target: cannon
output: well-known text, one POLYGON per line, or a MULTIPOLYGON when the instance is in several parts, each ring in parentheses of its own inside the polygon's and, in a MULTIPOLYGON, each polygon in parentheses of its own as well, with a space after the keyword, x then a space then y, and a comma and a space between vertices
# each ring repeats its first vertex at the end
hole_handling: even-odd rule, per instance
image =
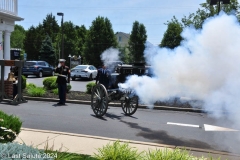
POLYGON ((138 96, 134 93, 134 91, 129 89, 123 88, 119 88, 118 84, 120 83, 124 83, 125 82, 127 77, 131 75, 135 75, 142 76, 144 75, 151 76, 150 67, 151 66, 147 66, 143 63, 135 63, 131 64, 118 64, 114 66, 114 71, 110 76, 110 82, 111 86, 108 90, 103 84, 98 84, 92 88, 91 99, 91 107, 94 113, 97 117, 101 117, 105 115, 107 111, 108 107, 108 104, 113 101, 120 101, 121 107, 125 115, 130 116, 134 114, 137 111, 139 100, 138 96))

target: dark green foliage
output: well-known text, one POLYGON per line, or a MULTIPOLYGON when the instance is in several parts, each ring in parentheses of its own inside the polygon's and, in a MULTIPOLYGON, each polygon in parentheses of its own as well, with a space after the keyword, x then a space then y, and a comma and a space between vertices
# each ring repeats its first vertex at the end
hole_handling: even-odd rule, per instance
POLYGON ((84 63, 91 64, 95 66, 100 66, 102 63, 100 56, 105 50, 111 47, 115 48, 116 46, 117 48, 117 43, 116 38, 114 34, 110 20, 107 18, 101 17, 99 16, 93 21, 87 34, 85 46, 84 51, 84 63))
POLYGON ((135 62, 145 62, 144 55, 145 45, 147 38, 147 36, 145 26, 137 21, 136 20, 133 24, 133 25, 129 41, 130 60, 130 61, 135 62))
POLYGON ((0 138, 0 143, 4 143, 11 142, 14 140, 15 140, 16 136, 20 133, 20 129, 22 125, 22 123, 18 117, 12 115, 8 115, 2 111, 0 111, 0 127, 6 127, 4 128, 12 130, 10 131, 4 131, 4 129, 2 128, 0 128, 0 137, 1 137, 5 138, 3 139, 0 138))
MULTIPOLYGON (((68 60, 66 62, 66 63, 69 67, 69 60, 68 56, 70 55, 74 56, 75 54, 78 58, 78 54, 79 56, 80 54, 79 50, 81 50, 78 48, 82 46, 78 46, 78 33, 76 27, 78 26, 76 26, 70 21, 68 22, 64 22, 63 26, 64 30, 64 59, 68 60)), ((60 41, 61 43, 61 38, 60 41)))
POLYGON ((91 82, 87 84, 86 87, 86 93, 91 94, 92 90, 92 88, 96 85, 95 82, 91 82))
POLYGON ((48 13, 46 17, 43 21, 42 26, 44 30, 45 36, 46 34, 50 36, 51 39, 54 43, 56 40, 57 34, 55 34, 60 32, 58 23, 57 22, 54 15, 51 12, 49 15, 48 13))
POLYGON ((26 77, 22 75, 22 84, 21 88, 24 89, 26 88, 26 77))
POLYGON ((39 60, 40 56, 40 52, 41 44, 43 40, 44 39, 46 34, 44 32, 43 27, 40 23, 37 27, 31 26, 26 32, 26 36, 24 40, 24 49, 25 51, 28 55, 27 60, 39 60))
POLYGON ((57 77, 48 77, 43 80, 43 84, 44 88, 45 88, 49 90, 53 89, 51 88, 51 84, 54 82, 56 82, 57 77))
POLYGON ((48 36, 50 35, 46 35, 46 38, 43 40, 40 51, 40 59, 44 61, 46 61, 53 66, 54 66, 55 56, 55 52, 53 47, 51 38, 48 36))
POLYGON ((175 17, 171 20, 172 21, 167 23, 168 27, 165 33, 164 34, 163 38, 161 42, 160 47, 166 47, 172 49, 176 48, 175 47, 179 46, 181 42, 183 39, 181 35, 182 31, 183 31, 183 27, 182 27, 181 23, 179 23, 177 19, 175 17))
MULTIPOLYGON (((25 51, 28 55, 27 60, 38 60, 41 58, 40 51, 43 40, 46 38, 46 34, 47 36, 48 34, 51 39, 53 44, 54 44, 57 38, 57 34, 55 34, 59 32, 59 27, 56 20, 55 21, 55 16, 51 15, 53 14, 49 14, 45 17, 47 18, 43 20, 43 23, 39 23, 39 25, 35 27, 33 26, 30 27, 26 32, 26 36, 24 40, 24 49, 25 51)), ((52 62, 54 63, 55 60, 52 62)), ((49 62, 49 61, 50 60, 46 61, 49 62)), ((55 54, 54 57, 55 58, 55 54)))

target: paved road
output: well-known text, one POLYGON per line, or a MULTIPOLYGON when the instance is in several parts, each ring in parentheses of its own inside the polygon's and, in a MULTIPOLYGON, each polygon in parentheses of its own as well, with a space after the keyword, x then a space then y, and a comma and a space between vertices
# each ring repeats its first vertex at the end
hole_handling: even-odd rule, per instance
MULTIPOLYGON (((85 92, 86 90, 86 85, 90 82, 92 82, 88 80, 77 79, 76 81, 71 81, 70 83, 72 87, 72 89, 70 90, 77 91, 81 91, 85 92)), ((43 83, 42 83, 44 78, 45 78, 47 77, 42 78, 38 78, 34 76, 28 76, 27 81, 29 83, 34 83, 36 86, 43 87, 43 83)), ((93 82, 95 82, 95 81, 91 81, 93 82)))
MULTIPOLYGON (((151 110, 145 109, 140 109, 131 117, 124 116, 121 108, 110 107, 106 115, 101 119, 95 117, 89 105, 69 104, 66 106, 56 106, 55 103, 49 102, 41 102, 29 101, 28 103, 17 105, 19 106, 13 106, 1 103, 0 109, 9 114, 13 114, 19 116, 23 122, 23 127, 38 129, 59 131, 107 137, 141 141, 165 144, 200 148, 227 151, 231 151, 235 153, 240 153, 239 147, 240 141, 239 139, 240 135, 239 131, 235 132, 227 131, 223 132, 217 131, 205 131, 202 125, 206 124, 230 128, 232 123, 225 118, 219 119, 215 119, 206 114, 168 111, 151 110), (196 125, 190 127, 173 125, 173 123, 182 123, 196 125), (200 125, 200 128, 195 126, 200 125)), ((240 128, 233 128, 239 130, 240 128)))

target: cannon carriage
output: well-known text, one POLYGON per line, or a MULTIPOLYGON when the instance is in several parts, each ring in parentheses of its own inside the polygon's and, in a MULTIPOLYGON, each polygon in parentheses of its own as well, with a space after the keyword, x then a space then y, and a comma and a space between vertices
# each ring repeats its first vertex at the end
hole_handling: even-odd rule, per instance
POLYGON ((101 117, 105 115, 107 111, 108 107, 108 104, 113 101, 120 101, 122 109, 125 115, 129 116, 133 115, 136 111, 138 107, 139 98, 138 97, 134 92, 135 91, 125 88, 119 88, 118 84, 120 83, 124 83, 125 82, 127 77, 131 75, 136 75, 141 76, 145 75, 150 76, 150 66, 145 66, 145 64, 143 63, 136 63, 132 64, 118 64, 114 66, 114 71, 110 76, 110 84, 111 84, 110 88, 106 88, 105 86, 101 84, 97 84, 92 90, 91 99, 91 106, 94 113, 97 117, 101 117))

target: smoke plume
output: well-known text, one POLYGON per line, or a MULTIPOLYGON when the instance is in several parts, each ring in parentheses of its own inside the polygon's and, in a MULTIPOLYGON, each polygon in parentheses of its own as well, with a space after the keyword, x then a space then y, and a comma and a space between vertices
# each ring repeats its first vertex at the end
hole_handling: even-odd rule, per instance
POLYGON ((149 77, 145 76, 139 77, 135 75, 128 77, 128 80, 124 84, 120 84, 120 87, 133 89, 137 94, 143 103, 152 105, 156 101, 168 100, 169 98, 176 97, 186 97, 191 99, 203 101, 204 103, 204 108, 208 111, 212 111, 217 116, 221 116, 223 110, 231 111, 236 113, 240 111, 240 103, 239 99, 240 95, 240 26, 236 17, 232 15, 227 15, 224 13, 219 14, 221 15, 207 19, 203 25, 202 30, 197 30, 192 27, 187 28, 183 31, 182 36, 184 39, 179 47, 173 49, 161 48, 147 44, 144 54, 148 64, 152 66, 154 77, 149 77))
POLYGON ((116 62, 117 62, 121 61, 119 59, 119 55, 120 53, 118 49, 112 48, 110 48, 106 50, 101 54, 101 59, 105 66, 109 67, 107 68, 110 69, 113 73, 114 69, 116 62))

